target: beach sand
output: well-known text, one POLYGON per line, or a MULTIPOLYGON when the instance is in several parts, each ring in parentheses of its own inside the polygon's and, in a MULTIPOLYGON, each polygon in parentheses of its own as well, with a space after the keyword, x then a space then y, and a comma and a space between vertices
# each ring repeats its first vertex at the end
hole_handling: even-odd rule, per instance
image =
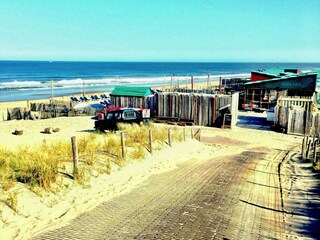
MULTIPOLYGON (((64 137, 70 137, 70 134, 76 136, 81 135, 81 131, 84 131, 82 124, 82 122, 91 122, 93 127, 93 121, 90 121, 89 118, 80 118, 83 120, 80 121, 75 118, 62 118, 64 123, 58 122, 61 120, 55 119, 47 119, 41 120, 41 125, 39 122, 39 126, 35 127, 34 122, 29 120, 25 121, 24 120, 14 121, 7 121, 7 110, 10 109, 19 107, 22 108, 29 108, 31 103, 42 103, 49 104, 51 99, 40 99, 38 100, 28 100, 20 101, 4 102, 0 102, 0 122, 2 122, 0 129, 0 134, 5 133, 7 137, 1 137, 0 143, 2 147, 3 146, 14 147, 18 144, 22 143, 31 136, 34 136, 34 134, 43 131, 47 127, 61 127, 62 131, 61 135, 65 134, 64 137), (8 137, 8 133, 13 133, 17 129, 21 129, 25 132, 19 139, 15 136, 8 137), (68 134, 64 131, 64 125, 78 125, 79 128, 75 127, 75 130, 68 134)), ((198 82, 194 84, 194 89, 202 89, 207 87, 207 82, 198 82)), ((54 100, 69 102, 71 96, 62 96, 60 97, 54 97, 54 100)), ((151 89, 170 90, 171 86, 155 86, 151 89)), ((180 84, 179 86, 174 85, 171 87, 190 88, 190 84, 180 84)), ((95 95, 100 96, 103 92, 94 92, 86 94, 89 99, 91 95, 95 95)), ((51 137, 48 139, 43 134, 39 136, 44 140, 54 139, 59 137, 51 137)), ((216 86, 219 84, 216 80, 210 83, 210 87, 216 86)), ((77 93, 79 94, 71 95, 78 98, 78 100, 82 93, 77 93)), ((89 103, 98 103, 101 101, 89 101, 89 103)), ((31 139, 30 144, 39 140, 31 139)), ((104 94, 110 94, 110 92, 104 92, 104 94)))
MULTIPOLYGON (((196 140, 191 140, 189 136, 188 141, 180 143, 174 143, 174 148, 166 147, 152 156, 147 157, 144 161, 137 161, 123 168, 113 168, 111 175, 94 173, 93 174, 91 181, 82 186, 75 184, 72 179, 65 178, 55 186, 53 192, 40 191, 36 193, 29 189, 23 184, 18 184, 5 193, 8 196, 16 195, 16 212, 4 204, 4 202, 0 203, 0 239, 28 239, 37 233, 52 226, 58 226, 63 224, 80 214, 93 208, 98 204, 128 191, 140 183, 153 174, 157 174, 177 167, 180 162, 187 161, 186 154, 191 157, 201 157, 198 152, 203 152, 202 157, 207 157, 206 146, 201 144, 196 140)), ((21 147, 34 147, 41 144, 45 139, 47 143, 59 141, 70 141, 71 136, 84 136, 90 134, 93 129, 93 120, 89 117, 75 117, 65 118, 60 118, 41 120, 19 120, 5 121, 0 123, 1 140, 1 146, 14 149, 21 147), (41 133, 42 129, 47 126, 59 127, 62 131, 52 134, 45 134, 41 133), (11 131, 17 127, 24 130, 24 134, 20 136, 13 135, 11 131)))
MULTIPOLYGON (((194 159, 210 159, 227 155, 239 153, 247 149, 267 150, 268 147, 277 147, 285 148, 294 143, 300 142, 301 138, 272 132, 235 127, 231 129, 202 128, 203 137, 215 137, 215 141, 208 144, 201 143, 189 136, 185 142, 175 143, 172 148, 167 146, 153 155, 148 155, 145 160, 133 162, 122 168, 112 168, 112 175, 93 173, 90 181, 83 186, 75 184, 71 179, 65 178, 51 191, 40 190, 36 193, 28 188, 23 184, 17 184, 7 192, 3 193, 1 197, 16 196, 16 212, 8 207, 2 199, 0 203, 0 239, 28 239, 36 234, 54 227, 61 226, 80 214, 93 208, 102 202, 129 191, 152 175, 161 173, 178 167, 184 162, 194 159)), ((61 141, 70 141, 71 136, 85 136, 92 133, 94 123, 90 116, 80 117, 62 117, 53 119, 0 121, 0 143, 2 147, 13 149, 24 147, 34 147, 46 141, 47 143, 61 141), (51 134, 42 134, 45 127, 61 128, 59 132, 51 134), (24 131, 23 135, 19 136, 11 134, 16 128, 24 131)), ((26 107, 27 101, 0 103, 0 112, 5 114, 6 108, 21 107, 26 107)), ((44 102, 44 100, 31 101, 34 102, 44 102)), ((190 126, 186 130, 190 132, 190 126)))
MULTIPOLYGON (((110 175, 102 175, 95 177, 87 187, 76 185, 72 180, 65 178, 56 193, 41 191, 37 194, 30 190, 23 184, 18 184, 6 192, 1 192, 0 213, 0 239, 28 239, 36 232, 53 224, 65 222, 69 219, 93 207, 103 200, 113 197, 125 191, 129 191, 133 187, 152 174, 155 174, 176 167, 179 162, 185 160, 185 156, 179 149, 191 144, 194 152, 204 147, 193 140, 188 142, 178 144, 175 148, 174 154, 169 148, 163 150, 159 155, 151 156, 145 161, 128 166, 121 171, 115 171, 110 175), (6 200, 12 196, 16 197, 17 204, 17 211, 15 212, 5 204, 6 200), (107 186, 101 184, 107 181, 107 186), (60 218, 61 214, 65 217, 60 218), (180 151, 180 155, 176 153, 180 151)), ((70 141, 71 137, 76 136, 76 137, 87 136, 93 132, 94 121, 91 116, 71 117, 64 117, 48 119, 26 120, 13 120, 7 121, 7 109, 19 107, 24 108, 28 108, 31 103, 50 103, 50 99, 42 99, 26 101, 0 102, 0 146, 5 149, 32 148, 39 146, 44 142, 49 144, 64 141, 70 141), (61 130, 53 134, 44 134, 43 132, 46 127, 58 128, 61 130), (18 136, 13 134, 15 130, 23 130, 23 134, 18 136)), ((64 101, 68 101, 70 96, 54 97, 55 100, 64 101)), ((162 90, 168 87, 162 86, 153 87, 162 90)), ((88 96, 102 93, 88 93, 88 96)), ((203 85, 198 83, 197 87, 199 88, 203 85)), ((75 96, 80 97, 80 94, 75 96)))
MULTIPOLYGON (((0 102, 0 145, 9 148, 14 148, 20 145, 29 144, 30 146, 44 141, 55 141, 62 138, 67 139, 72 137, 70 136, 80 136, 87 133, 84 131, 92 131, 94 122, 90 117, 55 118, 51 119, 42 119, 41 121, 21 120, 6 121, 7 119, 7 109, 20 107, 22 108, 26 108, 30 107, 30 103, 42 103, 49 104, 51 99, 41 99, 39 100, 31 100, 7 102, 0 102), (61 132, 49 136, 46 134, 41 133, 46 127, 60 128, 61 132), (22 130, 24 131, 23 135, 18 137, 12 134, 16 130, 22 130)), ((206 82, 198 82, 194 84, 194 89, 200 89, 208 87, 206 82)), ((70 96, 63 96, 59 97, 54 97, 54 100, 63 101, 70 101, 70 96)), ((158 89, 162 90, 166 89, 170 89, 171 86, 156 86, 151 89, 158 89)), ((92 93, 87 93, 87 97, 94 95, 100 96, 103 93, 96 92, 92 93)), ((190 84, 180 84, 179 87, 182 88, 190 87, 190 84)), ((218 81, 212 81, 210 87, 218 85, 218 81)), ((71 95, 80 98, 81 93, 71 95)), ((177 84, 171 87, 178 87, 177 84)), ((110 92, 106 92, 107 96, 110 92)), ((99 101, 95 101, 95 103, 99 103, 99 101)))
MULTIPOLYGON (((145 160, 131 163, 120 170, 116 168, 112 169, 112 175, 93 173, 91 180, 83 186, 75 184, 72 179, 64 178, 52 192, 40 191, 36 193, 28 189, 22 184, 17 184, 5 194, 16 194, 17 198, 16 212, 4 204, 0 202, 0 239, 28 239, 40 232, 66 224, 69 220, 88 210, 92 209, 100 203, 129 191, 152 175, 157 174, 177 168, 181 164, 192 159, 210 159, 230 154, 237 154, 247 149, 266 150, 270 146, 285 148, 290 144, 300 142, 300 138, 266 131, 246 129, 236 127, 232 130, 226 129, 203 128, 202 134, 204 138, 208 136, 216 140, 207 145, 199 142, 189 136, 185 142, 175 143, 173 147, 166 147, 153 155, 149 155, 145 160)), ((35 146, 41 144, 45 138, 46 142, 62 141, 70 141, 71 136, 82 136, 90 134, 93 128, 93 120, 89 117, 75 117, 40 120, 18 120, 0 122, 1 145, 10 148, 17 148, 23 146, 35 146), (40 132, 43 128, 49 126, 62 128, 60 132, 46 135, 40 132), (21 136, 16 136, 11 133, 15 127, 25 130, 25 134, 21 136)), ((190 132, 190 126, 186 130, 190 132)))

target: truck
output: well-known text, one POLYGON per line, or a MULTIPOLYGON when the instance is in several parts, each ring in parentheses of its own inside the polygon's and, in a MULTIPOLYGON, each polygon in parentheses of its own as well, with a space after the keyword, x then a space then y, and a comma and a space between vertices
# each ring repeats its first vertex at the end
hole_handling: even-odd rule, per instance
POLYGON ((107 108, 103 111, 98 113, 97 118, 97 119, 94 124, 94 127, 96 130, 104 132, 106 130, 113 131, 117 131, 119 128, 119 123, 128 123, 130 124, 135 123, 140 125, 147 122, 150 117, 150 109, 138 108, 116 107, 109 107, 111 108, 107 108))

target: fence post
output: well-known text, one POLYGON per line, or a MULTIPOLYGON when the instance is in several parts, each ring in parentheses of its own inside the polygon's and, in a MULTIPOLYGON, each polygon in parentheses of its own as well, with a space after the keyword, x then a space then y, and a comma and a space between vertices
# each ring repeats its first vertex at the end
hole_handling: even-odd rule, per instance
POLYGON ((305 158, 307 158, 308 145, 309 141, 309 135, 306 135, 305 149, 305 158))
POLYGON ((193 132, 193 128, 191 128, 191 138, 192 140, 194 136, 193 132))
POLYGON ((71 138, 72 145, 73 161, 73 175, 76 175, 78 172, 78 149, 76 141, 76 137, 74 136, 72 137, 71 138))
POLYGON ((150 153, 153 154, 152 138, 152 131, 153 130, 149 129, 149 139, 150 153))
POLYGON ((184 137, 184 141, 186 141, 186 127, 184 127, 183 132, 184 137))
POLYGON ((124 132, 121 132, 121 139, 122 153, 122 157, 124 160, 125 156, 125 141, 124 132))
POLYGON ((304 150, 305 152, 306 139, 306 135, 305 133, 302 141, 302 142, 301 157, 304 158, 305 157, 305 153, 304 150))
POLYGON ((316 139, 313 143, 314 151, 313 161, 315 164, 317 157, 317 150, 316 152, 317 146, 317 141, 316 139))
POLYGON ((199 129, 198 132, 199 135, 199 139, 198 139, 200 143, 201 139, 201 129, 199 129))
POLYGON ((172 146, 171 143, 171 128, 169 128, 168 131, 168 143, 170 147, 172 146))
POLYGON ((307 148, 306 159, 309 159, 310 155, 310 151, 311 145, 312 140, 310 139, 308 139, 307 148))

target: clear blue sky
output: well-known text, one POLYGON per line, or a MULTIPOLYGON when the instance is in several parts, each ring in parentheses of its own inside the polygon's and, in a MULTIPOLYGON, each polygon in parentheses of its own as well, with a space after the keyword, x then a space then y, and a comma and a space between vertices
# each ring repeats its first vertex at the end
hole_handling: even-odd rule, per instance
POLYGON ((43 60, 118 61, 259 61, 320 62, 320 0, 85 0, 0 0, 0 60, 43 60))

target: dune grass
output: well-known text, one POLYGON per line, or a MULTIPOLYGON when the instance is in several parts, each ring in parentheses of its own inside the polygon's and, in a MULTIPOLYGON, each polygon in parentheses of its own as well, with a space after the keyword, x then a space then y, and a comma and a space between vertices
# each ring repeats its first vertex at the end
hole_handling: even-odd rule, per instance
POLYGON ((0 169, 1 181, 1 185, 4 189, 8 188, 13 185, 14 182, 26 183, 32 186, 37 185, 45 189, 49 189, 52 183, 56 182, 56 178, 58 171, 58 163, 54 159, 54 155, 47 153, 49 152, 38 150, 32 150, 26 148, 22 149, 19 149, 15 151, 1 150, 1 163, 0 169))
MULTIPOLYGON (((63 142, 57 142, 50 144, 44 143, 39 146, 32 148, 20 148, 15 150, 11 150, 0 148, 0 189, 5 191, 11 188, 17 182, 25 184, 30 187, 39 187, 49 191, 52 185, 60 178, 68 176, 73 178, 78 183, 82 184, 89 180, 93 171, 110 174, 114 164, 115 166, 122 167, 131 161, 144 159, 150 153, 149 138, 149 130, 152 130, 154 150, 158 150, 167 145, 168 133, 168 126, 150 123, 144 126, 120 124, 120 131, 124 131, 126 148, 125 158, 122 158, 122 152, 120 136, 119 132, 115 133, 113 132, 105 134, 93 134, 77 139, 79 159, 78 173, 73 177, 72 164, 72 149, 70 139, 63 142)), ((183 128, 171 127, 172 137, 172 141, 183 141, 183 128)))

